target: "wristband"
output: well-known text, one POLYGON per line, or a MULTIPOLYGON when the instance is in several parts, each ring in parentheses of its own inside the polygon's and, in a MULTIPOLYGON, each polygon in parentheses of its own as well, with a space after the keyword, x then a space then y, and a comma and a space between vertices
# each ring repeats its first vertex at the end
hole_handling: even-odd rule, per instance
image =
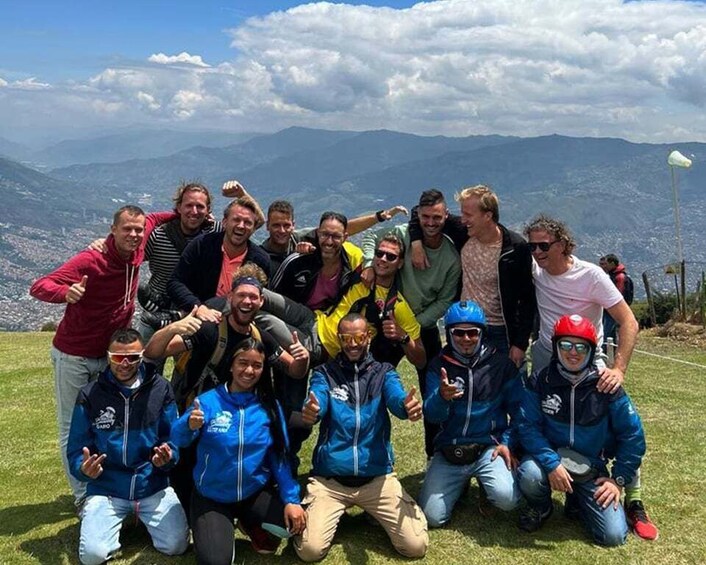
POLYGON ((382 210, 377 211, 375 215, 378 222, 379 223, 386 221, 386 219, 383 214, 384 214, 385 210, 384 209, 382 210))

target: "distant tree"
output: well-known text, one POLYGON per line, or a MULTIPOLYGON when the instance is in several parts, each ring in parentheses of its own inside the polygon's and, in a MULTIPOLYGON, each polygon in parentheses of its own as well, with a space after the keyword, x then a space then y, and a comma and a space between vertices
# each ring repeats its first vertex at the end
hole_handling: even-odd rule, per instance
POLYGON ((57 328, 57 323, 53 321, 51 321, 43 323, 40 329, 41 332, 55 332, 57 328))

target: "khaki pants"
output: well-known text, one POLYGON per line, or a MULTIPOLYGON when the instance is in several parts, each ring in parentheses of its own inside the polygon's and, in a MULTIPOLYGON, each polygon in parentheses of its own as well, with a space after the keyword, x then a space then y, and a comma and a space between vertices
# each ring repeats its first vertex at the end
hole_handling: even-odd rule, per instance
POLYGON ((294 546, 299 558, 305 561, 317 561, 323 559, 329 551, 339 520, 347 508, 358 506, 368 513, 381 524, 390 538, 395 549, 405 557, 420 558, 425 555, 428 545, 427 522, 421 509, 404 489, 394 473, 377 477, 369 483, 361 487, 345 487, 334 480, 321 477, 313 477, 309 479, 303 504, 307 506, 307 526, 302 535, 295 538, 294 546))

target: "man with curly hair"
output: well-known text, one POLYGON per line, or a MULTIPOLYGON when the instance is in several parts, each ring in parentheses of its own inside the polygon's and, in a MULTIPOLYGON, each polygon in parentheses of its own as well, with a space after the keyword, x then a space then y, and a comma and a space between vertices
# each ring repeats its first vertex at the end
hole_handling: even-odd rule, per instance
MULTIPOLYGON (((614 394, 622 386, 635 343, 639 327, 634 314, 619 291, 607 275, 599 266, 579 259, 572 254, 576 245, 573 236, 564 222, 543 214, 531 220, 524 230, 533 259, 533 275, 540 321, 539 337, 532 345, 532 371, 537 372, 548 366, 552 357, 552 334, 555 323, 564 315, 579 315, 589 320, 597 330, 597 350, 600 351, 604 335, 602 319, 604 309, 619 325, 619 343, 612 368, 607 367, 602 356, 596 359, 596 365, 601 373, 596 386, 598 391, 607 394, 614 394)), ((641 500, 639 472, 630 484, 625 486, 626 498, 625 504, 628 521, 637 535, 642 538, 652 540, 658 536, 658 531, 647 515, 641 500)))

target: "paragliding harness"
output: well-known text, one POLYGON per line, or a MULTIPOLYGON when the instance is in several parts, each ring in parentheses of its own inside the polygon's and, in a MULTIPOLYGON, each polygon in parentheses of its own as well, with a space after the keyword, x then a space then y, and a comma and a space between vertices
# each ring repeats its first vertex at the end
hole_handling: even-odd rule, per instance
POLYGON ((371 287, 369 294, 355 301, 350 309, 350 313, 360 313, 365 310, 364 316, 367 322, 376 328, 376 334, 370 345, 370 352, 376 361, 389 363, 395 367, 405 354, 400 344, 389 341, 384 337, 382 324, 384 320, 390 319, 394 311, 395 306, 398 300, 398 293, 397 282, 395 277, 381 308, 376 299, 376 287, 374 283, 371 287))
MULTIPOLYGON (((228 317, 230 312, 229 308, 222 315, 218 328, 218 339, 210 358, 196 382, 190 387, 188 382, 187 367, 192 355, 192 350, 181 353, 176 360, 172 377, 173 386, 178 409, 181 414, 190 406, 196 396, 204 392, 204 385, 210 380, 210 386, 206 387, 206 391, 220 384, 216 370, 222 359, 225 351, 228 339, 228 317)), ((250 336, 257 341, 262 341, 261 333, 254 323, 250 323, 250 336)))

